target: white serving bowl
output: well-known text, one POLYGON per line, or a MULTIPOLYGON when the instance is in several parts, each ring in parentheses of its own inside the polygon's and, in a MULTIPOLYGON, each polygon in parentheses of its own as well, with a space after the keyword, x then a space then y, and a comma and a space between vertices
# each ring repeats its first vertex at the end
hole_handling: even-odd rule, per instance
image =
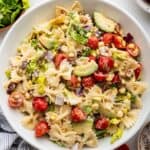
MULTIPOLYGON (((4 114, 10 124, 15 131, 24 139, 29 143, 35 147, 39 149, 46 150, 64 150, 65 148, 60 147, 47 139, 43 138, 42 139, 38 139, 34 137, 34 132, 26 129, 22 126, 20 122, 22 118, 22 114, 16 111, 9 108, 7 102, 8 97, 4 88, 3 89, 3 85, 6 80, 5 74, 5 70, 8 66, 9 62, 9 58, 15 54, 17 47, 20 43, 31 30, 33 26, 38 24, 44 21, 49 19, 54 16, 55 8, 56 5, 69 6, 73 3, 73 1, 65 0, 49 0, 39 5, 32 8, 20 17, 19 19, 8 32, 1 46, 0 53, 0 89, 1 87, 0 96, 0 104, 4 114)), ((82 4, 87 12, 91 13, 96 10, 102 12, 108 16, 112 18, 118 22, 122 25, 125 32, 129 32, 133 34, 137 43, 138 43, 141 48, 142 62, 144 65, 144 73, 143 78, 146 83, 150 86, 150 43, 146 34, 141 27, 137 21, 127 12, 115 5, 110 3, 110 1, 94 0, 89 1, 87 0, 79 0, 82 4)), ((99 140, 98 147, 94 148, 84 148, 90 150, 110 150, 115 148, 124 143, 132 137, 140 128, 143 124, 149 112, 150 100, 150 93, 148 88, 143 97, 143 108, 140 113, 138 120, 133 128, 129 129, 130 130, 125 131, 123 137, 114 144, 110 144, 110 138, 106 138, 99 140)))

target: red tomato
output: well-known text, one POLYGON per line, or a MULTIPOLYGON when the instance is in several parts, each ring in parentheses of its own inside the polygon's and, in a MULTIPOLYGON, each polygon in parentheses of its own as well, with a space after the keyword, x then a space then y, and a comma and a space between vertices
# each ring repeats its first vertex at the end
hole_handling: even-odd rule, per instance
POLYGON ((126 49, 128 52, 132 57, 136 57, 140 54, 140 50, 138 46, 134 43, 129 43, 126 48, 126 49))
POLYGON ((25 97, 19 92, 14 92, 9 96, 8 101, 8 103, 11 108, 20 108, 22 106, 25 99, 25 97))
POLYGON ((88 57, 90 62, 91 61, 93 61, 91 60, 96 61, 96 57, 91 55, 91 56, 88 57))
POLYGON ((109 72, 114 66, 114 61, 111 57, 105 56, 100 56, 98 60, 99 68, 102 72, 109 72))
POLYGON ((95 124, 95 128, 99 130, 106 129, 107 128, 109 124, 109 120, 107 118, 103 117, 101 118, 100 118, 97 120, 96 120, 95 124))
POLYGON ((120 83, 121 82, 120 77, 118 74, 115 74, 112 80, 112 83, 117 84, 115 83, 120 83))
POLYGON ((66 54, 62 53, 58 53, 55 57, 55 58, 54 62, 56 67, 58 68, 63 60, 68 58, 68 56, 66 54))
POLYGON ((35 127, 35 136, 38 137, 45 136, 43 135, 47 134, 50 128, 48 125, 49 124, 45 121, 42 121, 38 122, 38 123, 35 127))
POLYGON ((103 36, 103 40, 104 44, 108 45, 113 42, 113 37, 115 36, 111 33, 105 33, 103 36))
POLYGON ((71 120, 74 122, 80 122, 86 120, 87 117, 85 113, 78 107, 74 107, 71 112, 71 120))
POLYGON ((35 111, 39 112, 43 112, 47 110, 48 107, 48 103, 44 97, 34 97, 33 100, 32 104, 35 111))
POLYGON ((88 46, 92 49, 97 49, 98 47, 99 40, 98 39, 96 36, 91 36, 90 38, 89 36, 88 42, 88 46))
POLYGON ((84 87, 88 87, 88 88, 93 86, 94 85, 94 81, 92 77, 84 77, 82 80, 82 86, 84 87))
POLYGON ((142 69, 142 65, 140 63, 139 67, 134 70, 135 78, 138 79, 139 79, 139 78, 141 74, 142 69))
POLYGON ((120 49, 125 49, 126 45, 126 41, 120 36, 118 35, 114 35, 113 42, 115 46, 116 47, 120 49))
POLYGON ((127 144, 124 144, 122 145, 116 149, 114 150, 129 150, 129 148, 127 144))
POLYGON ((71 82, 70 80, 71 87, 72 85, 75 89, 77 87, 79 82, 78 78, 74 75, 71 76, 71 82))
POLYGON ((105 81, 107 76, 107 75, 99 71, 94 73, 94 77, 96 81, 105 81))

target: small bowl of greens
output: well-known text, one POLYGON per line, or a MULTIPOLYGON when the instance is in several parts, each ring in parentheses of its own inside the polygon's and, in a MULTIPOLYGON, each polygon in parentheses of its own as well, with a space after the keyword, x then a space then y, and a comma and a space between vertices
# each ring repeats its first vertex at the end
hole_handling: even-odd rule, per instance
POLYGON ((29 5, 29 0, 0 0, 0 32, 3 31, 12 25, 23 12, 28 8, 29 8, 30 4, 29 5))

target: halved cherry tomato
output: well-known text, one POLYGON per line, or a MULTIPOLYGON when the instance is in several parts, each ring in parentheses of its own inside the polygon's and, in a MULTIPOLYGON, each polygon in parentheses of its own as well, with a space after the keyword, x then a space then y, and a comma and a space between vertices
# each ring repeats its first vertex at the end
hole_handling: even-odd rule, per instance
POLYGON ((129 43, 126 48, 127 52, 133 57, 137 57, 140 53, 140 48, 134 43, 129 43))
POLYGON ((74 122, 80 122, 86 120, 87 117, 85 113, 78 107, 74 107, 71 112, 71 120, 74 122))
POLYGON ((120 76, 117 74, 119 73, 115 74, 112 80, 112 83, 116 84, 121 82, 120 76))
POLYGON ((68 58, 69 57, 65 54, 63 53, 58 53, 55 57, 54 61, 56 68, 58 68, 63 60, 68 58))
POLYGON ((23 107, 23 105, 25 98, 22 93, 18 92, 14 92, 9 96, 8 101, 8 103, 11 108, 20 108, 22 105, 23 107))
POLYGON ((88 55, 89 61, 93 61, 91 60, 96 61, 96 57, 91 55, 89 57, 88 55))
POLYGON ((48 133, 48 132, 50 128, 50 127, 46 121, 42 121, 38 122, 38 123, 35 127, 35 136, 37 137, 41 137, 48 133))
POLYGON ((122 145, 116 149, 114 150, 129 150, 129 148, 127 144, 124 144, 122 145))
POLYGON ((111 33, 105 33, 103 36, 103 41, 105 45, 108 45, 113 42, 113 37, 115 36, 111 33))
POLYGON ((99 67, 100 71, 105 72, 109 72, 114 66, 114 61, 111 57, 105 56, 100 56, 98 60, 99 67))
POLYGON ((98 71, 94 73, 94 79, 97 81, 105 81, 107 77, 107 75, 99 71, 98 71))
POLYGON ((47 110, 48 106, 48 102, 46 101, 45 97, 34 97, 33 100, 32 104, 35 111, 39 112, 43 112, 47 110))
POLYGON ((91 76, 89 77, 84 77, 82 80, 82 86, 85 87, 89 88, 93 86, 94 84, 94 80, 91 76))
POLYGON ((78 78, 74 75, 71 76, 70 85, 74 88, 76 88, 77 87, 79 82, 78 78))
POLYGON ((96 36, 93 36, 89 37, 87 45, 92 49, 97 49, 98 47, 99 40, 96 36))
POLYGON ((98 130, 106 129, 109 125, 109 120, 107 118, 103 117, 102 117, 98 119, 97 119, 95 123, 95 128, 98 130))
POLYGON ((127 48, 126 47, 126 42, 122 37, 118 35, 114 35, 113 42, 116 48, 123 49, 127 48))
POLYGON ((134 70, 135 78, 138 79, 139 79, 139 78, 141 74, 142 69, 142 65, 140 64, 139 63, 139 67, 134 70))

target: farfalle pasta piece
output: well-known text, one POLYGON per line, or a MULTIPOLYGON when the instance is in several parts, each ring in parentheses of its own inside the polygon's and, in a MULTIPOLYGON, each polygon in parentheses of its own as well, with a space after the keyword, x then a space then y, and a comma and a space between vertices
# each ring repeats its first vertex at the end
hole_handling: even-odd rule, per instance
POLYGON ((127 128, 131 128, 135 123, 137 119, 139 111, 138 109, 132 109, 134 110, 130 110, 127 114, 122 120, 122 122, 126 129, 127 128))
POLYGON ((127 82, 126 85, 127 89, 133 93, 135 95, 140 95, 144 93, 142 92, 144 92, 146 88, 146 84, 140 81, 131 82, 133 81, 129 82, 127 82))

